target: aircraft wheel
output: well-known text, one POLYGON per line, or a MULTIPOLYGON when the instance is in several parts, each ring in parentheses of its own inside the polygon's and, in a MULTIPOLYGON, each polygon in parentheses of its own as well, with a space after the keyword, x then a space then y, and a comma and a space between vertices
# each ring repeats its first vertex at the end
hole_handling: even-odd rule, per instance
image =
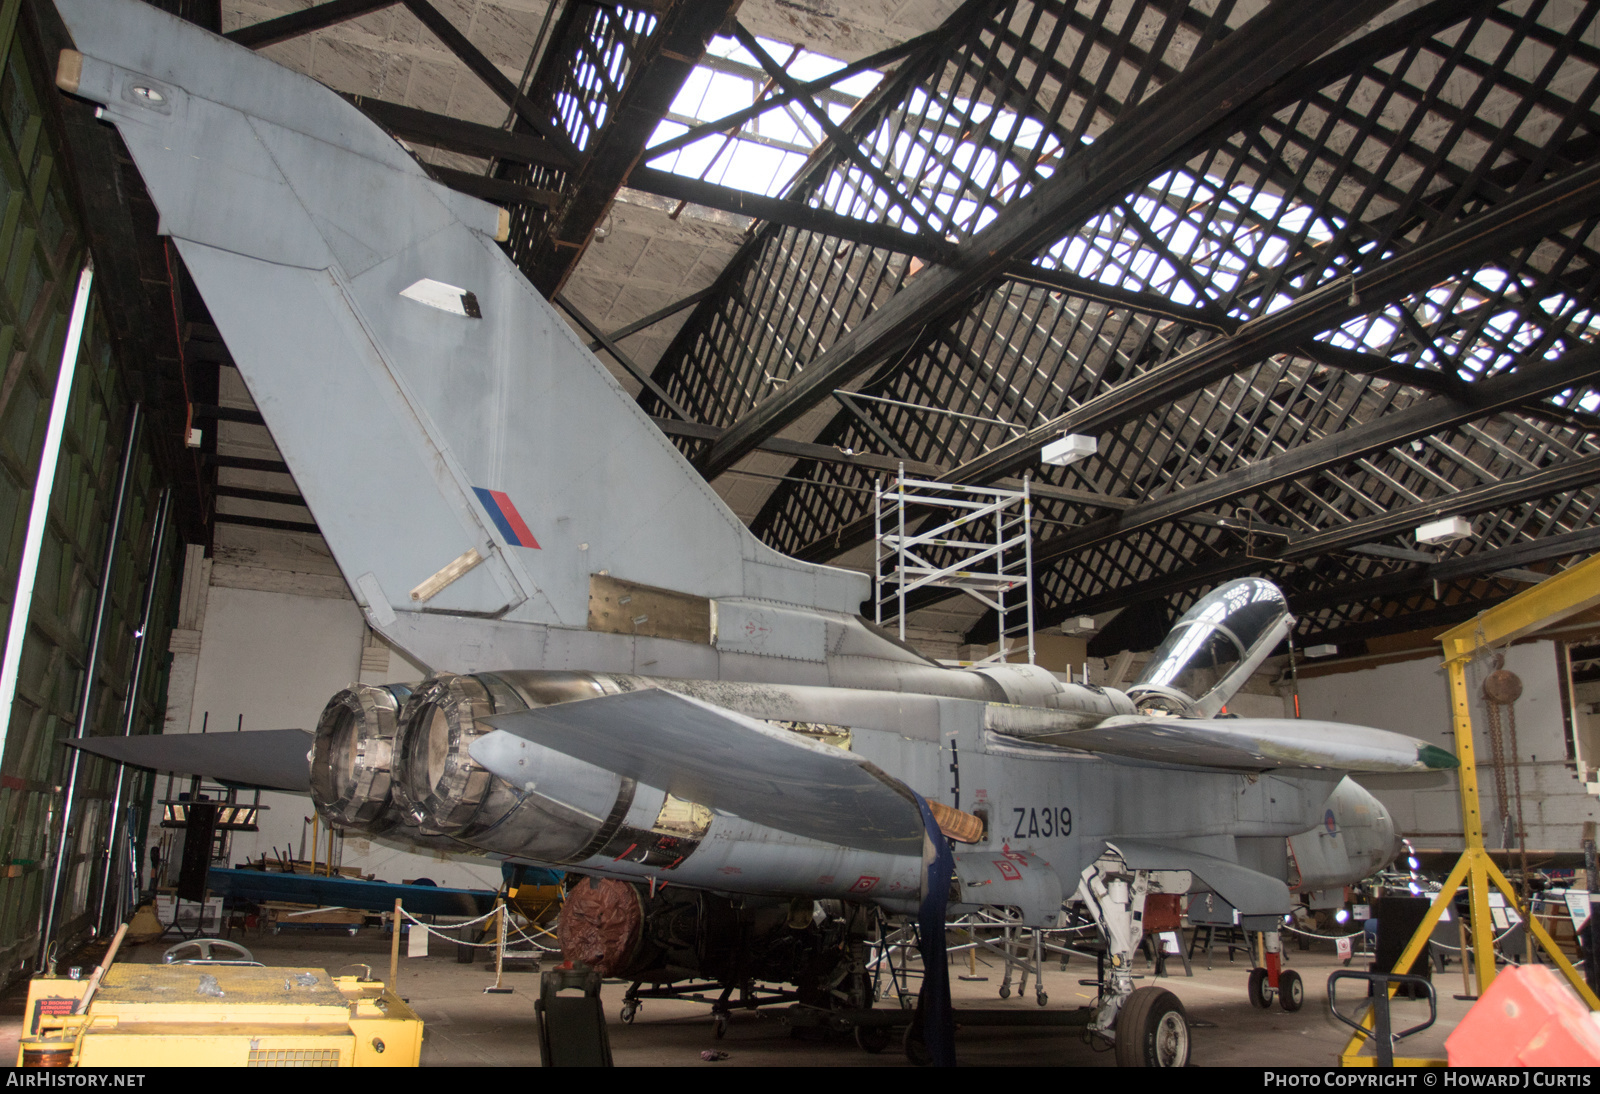
POLYGON ((719 1013, 713 1016, 714 1028, 714 1035, 716 1039, 723 1039, 726 1034, 728 1026, 728 1015, 719 1013))
POLYGON ((637 1003, 630 1001, 623 1003, 620 1014, 620 1020, 625 1024, 631 1024, 635 1019, 638 1007, 637 1003))
POLYGON ((1274 992, 1268 984, 1268 974, 1266 968, 1256 968, 1251 971, 1248 982, 1248 994, 1251 1004, 1259 1009, 1267 1009, 1271 1007, 1274 992))
POLYGON ((1048 997, 1047 993, 1041 992, 1036 995, 1037 1004, 1041 1007, 1047 1006, 1048 1002, 1048 997))
POLYGON ((1280 974, 1279 1000, 1284 1011, 1289 1012, 1296 1012, 1302 1008, 1304 1000, 1304 988, 1302 979, 1296 971, 1285 971, 1280 974))
POLYGON ((858 1047, 869 1054, 878 1054, 884 1051, 892 1041, 892 1031, 889 1027, 857 1025, 854 1029, 854 1038, 858 1047))
POLYGON ((1145 987, 1134 990, 1117 1015, 1115 1051, 1117 1065, 1123 1067, 1186 1067, 1189 1061, 1190 1047, 1189 1029, 1183 1005, 1176 995, 1163 988, 1145 987))
POLYGON ((244 946, 225 939, 213 938, 199 938, 176 943, 164 952, 162 960, 166 964, 177 963, 200 964, 216 962, 256 961, 251 952, 244 946))
POLYGON ((999 990, 999 996, 1003 999, 1009 998, 1011 994, 1011 989, 1009 984, 1002 984, 999 990))

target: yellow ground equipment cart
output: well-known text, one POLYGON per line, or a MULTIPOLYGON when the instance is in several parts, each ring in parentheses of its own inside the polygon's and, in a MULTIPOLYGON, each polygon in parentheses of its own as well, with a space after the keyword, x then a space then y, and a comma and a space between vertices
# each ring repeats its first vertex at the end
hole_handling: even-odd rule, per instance
POLYGON ((85 1014, 71 1014, 90 982, 43 978, 32 981, 18 1065, 52 1062, 64 1066, 137 1068, 159 1066, 415 1066, 419 1064, 423 1025, 421 1019, 380 981, 330 976, 325 970, 216 964, 139 965, 123 963, 109 967, 85 1014))

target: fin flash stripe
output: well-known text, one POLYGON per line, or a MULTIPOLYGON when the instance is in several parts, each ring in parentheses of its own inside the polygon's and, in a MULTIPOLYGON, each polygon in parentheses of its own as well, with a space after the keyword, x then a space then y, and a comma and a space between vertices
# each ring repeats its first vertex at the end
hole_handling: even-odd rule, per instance
POLYGON ((513 545, 536 549, 540 546, 508 495, 503 492, 473 487, 475 493, 500 532, 507 542, 513 545))

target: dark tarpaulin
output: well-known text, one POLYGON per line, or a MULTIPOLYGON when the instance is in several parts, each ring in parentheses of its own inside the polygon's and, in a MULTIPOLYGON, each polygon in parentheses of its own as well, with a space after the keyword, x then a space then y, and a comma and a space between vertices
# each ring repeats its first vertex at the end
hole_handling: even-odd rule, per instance
POLYGON ((398 897, 405 910, 414 914, 478 916, 492 909, 497 893, 487 890, 464 890, 421 885, 408 885, 334 877, 273 873, 263 871, 212 868, 207 875, 210 892, 214 895, 253 901, 278 901, 391 912, 398 897))

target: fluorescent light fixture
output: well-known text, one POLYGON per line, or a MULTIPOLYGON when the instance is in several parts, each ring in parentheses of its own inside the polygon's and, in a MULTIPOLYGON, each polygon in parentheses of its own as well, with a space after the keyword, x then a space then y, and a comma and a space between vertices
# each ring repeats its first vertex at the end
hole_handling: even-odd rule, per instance
POLYGON ((1065 466, 1097 453, 1098 442, 1095 437, 1073 434, 1068 434, 1042 447, 1041 462, 1051 466, 1065 466))
POLYGON ((21 654, 31 610, 42 545, 64 433, 64 427, 83 335, 93 279, 93 267, 86 266, 80 273, 65 339, 42 452, 35 482, 3 658, 0 662, 0 711, 6 712, 0 719, 0 751, 3 751, 17 685, 21 654))
POLYGON ((1471 524, 1463 517, 1450 517, 1419 526, 1415 529, 1414 536, 1419 543, 1432 544, 1441 544, 1464 538, 1471 534, 1471 524))
POLYGON ((454 314, 474 318, 482 318, 476 295, 464 289, 431 279, 425 278, 415 282, 399 294, 404 297, 437 309, 454 314))
POLYGON ((1337 645, 1331 644, 1321 644, 1306 648, 1305 653, 1308 658, 1318 658, 1332 656, 1338 654, 1338 649, 1337 645))

